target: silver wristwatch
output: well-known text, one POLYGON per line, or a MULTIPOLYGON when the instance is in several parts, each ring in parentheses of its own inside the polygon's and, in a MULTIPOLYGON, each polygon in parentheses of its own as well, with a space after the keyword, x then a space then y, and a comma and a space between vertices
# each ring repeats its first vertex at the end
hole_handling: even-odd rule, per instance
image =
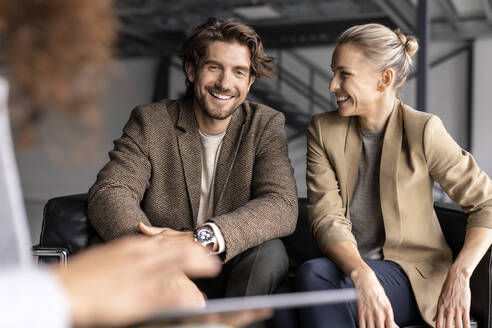
POLYGON ((213 250, 215 247, 216 241, 216 237, 212 228, 208 226, 203 226, 205 227, 197 227, 194 231, 194 240, 200 243, 205 247, 209 247, 213 250))

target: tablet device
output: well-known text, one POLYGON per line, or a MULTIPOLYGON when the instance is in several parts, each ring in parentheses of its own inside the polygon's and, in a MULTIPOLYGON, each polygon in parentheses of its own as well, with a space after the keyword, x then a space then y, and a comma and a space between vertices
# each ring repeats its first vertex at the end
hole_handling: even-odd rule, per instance
POLYGON ((354 301, 357 297, 357 293, 355 289, 343 289, 339 290, 329 290, 306 292, 289 293, 270 295, 255 296, 215 299, 207 300, 205 308, 196 309, 169 308, 152 317, 148 322, 156 322, 169 320, 215 313, 220 313, 267 308, 277 309, 302 307, 354 301))

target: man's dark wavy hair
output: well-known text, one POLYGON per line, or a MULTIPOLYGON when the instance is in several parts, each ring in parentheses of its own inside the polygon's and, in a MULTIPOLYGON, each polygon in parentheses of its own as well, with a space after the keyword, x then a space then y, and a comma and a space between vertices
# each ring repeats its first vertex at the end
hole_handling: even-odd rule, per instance
MULTIPOLYGON (((251 63, 250 74, 258 79, 263 77, 270 78, 276 77, 273 68, 275 58, 267 55, 264 51, 262 41, 254 29, 234 19, 219 20, 215 18, 210 18, 207 22, 195 28, 182 45, 179 55, 182 61, 183 70, 186 77, 185 63, 189 62, 193 64, 195 69, 199 67, 200 61, 205 55, 208 46, 214 41, 235 42, 247 46, 250 52, 251 58, 251 63)), ((193 83, 186 78, 186 97, 192 97, 193 93, 193 83)))

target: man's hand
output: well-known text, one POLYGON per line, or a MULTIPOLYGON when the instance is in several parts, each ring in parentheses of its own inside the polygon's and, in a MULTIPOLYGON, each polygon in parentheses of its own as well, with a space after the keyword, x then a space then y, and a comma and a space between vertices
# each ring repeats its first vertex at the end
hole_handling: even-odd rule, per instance
POLYGON ((184 240, 194 240, 193 233, 193 231, 179 231, 169 228, 150 226, 145 224, 139 221, 138 226, 139 230, 145 235, 148 236, 155 236, 160 235, 158 236, 166 237, 171 236, 181 238, 184 240))
POLYGON ((362 328, 370 327, 381 328, 392 328, 397 327, 395 321, 391 304, 384 290, 373 271, 369 269, 358 272, 352 275, 351 278, 359 294, 359 298, 356 302, 356 306, 359 320, 359 327, 362 328))
POLYGON ((436 314, 433 319, 436 324, 436 328, 454 327, 459 328, 470 328, 469 316, 471 299, 471 293, 469 285, 469 277, 451 269, 450 270, 444 283, 438 301, 436 314))

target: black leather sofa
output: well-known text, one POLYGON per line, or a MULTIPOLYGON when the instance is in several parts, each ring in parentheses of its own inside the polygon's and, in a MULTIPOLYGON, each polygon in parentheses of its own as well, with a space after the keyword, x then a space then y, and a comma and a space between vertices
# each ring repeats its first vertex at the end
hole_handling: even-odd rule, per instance
MULTIPOLYGON (((54 198, 48 201, 44 208, 42 229, 39 244, 33 247, 33 254, 39 256, 43 262, 62 259, 62 264, 67 257, 95 244, 101 243, 102 240, 92 227, 87 219, 86 213, 87 201, 87 194, 79 194, 54 198)), ((471 279, 472 300, 471 309, 471 316, 476 321, 473 325, 482 328, 492 328, 492 256, 490 248, 477 267, 471 279)), ((294 267, 306 260, 322 256, 311 235, 307 218, 306 198, 299 198, 299 218, 295 233, 283 239, 294 267)), ((436 204, 435 208, 445 237, 455 257, 463 246, 466 222, 466 215, 452 205, 446 204, 436 204)))

